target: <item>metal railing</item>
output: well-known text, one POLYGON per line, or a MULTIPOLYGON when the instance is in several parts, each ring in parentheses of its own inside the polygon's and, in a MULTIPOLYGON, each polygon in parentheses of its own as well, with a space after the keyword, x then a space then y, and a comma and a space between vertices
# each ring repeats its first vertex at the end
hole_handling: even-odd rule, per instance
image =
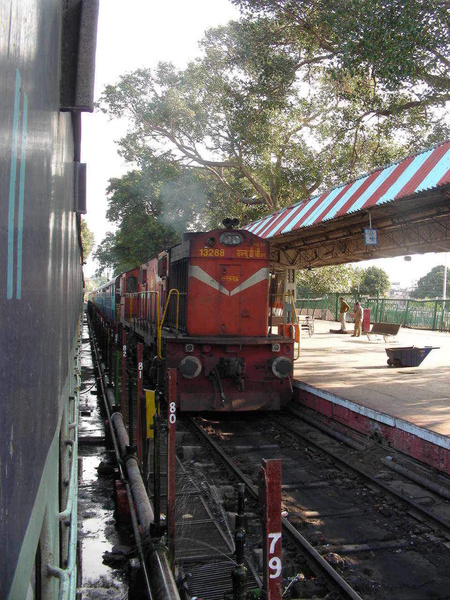
POLYGON ((59 600, 67 600, 75 598, 77 578, 77 534, 78 522, 77 518, 78 500, 78 435, 79 403, 81 384, 81 331, 79 322, 78 340, 74 371, 74 393, 69 396, 65 412, 67 437, 64 442, 70 454, 70 474, 67 484, 68 488, 66 496, 65 507, 58 515, 58 519, 68 530, 68 540, 67 547, 63 548, 62 564, 64 568, 54 564, 47 564, 47 574, 60 579, 59 600))
POLYGON ((317 319, 332 320, 338 320, 339 306, 339 297, 343 295, 352 310, 353 304, 358 300, 362 305, 364 309, 370 309, 370 319, 372 323, 383 322, 400 324, 406 327, 443 331, 450 331, 450 301, 442 298, 420 300, 411 298, 394 298, 357 296, 351 293, 344 293, 340 292, 335 294, 329 294, 319 297, 297 298, 296 303, 297 313, 304 315, 309 315, 317 319))

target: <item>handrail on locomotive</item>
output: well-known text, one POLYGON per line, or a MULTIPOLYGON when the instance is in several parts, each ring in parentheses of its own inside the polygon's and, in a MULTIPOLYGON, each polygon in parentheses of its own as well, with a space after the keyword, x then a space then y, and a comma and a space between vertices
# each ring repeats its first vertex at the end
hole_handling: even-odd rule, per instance
POLYGON ((158 357, 162 360, 161 345, 161 340, 162 330, 167 311, 172 293, 176 294, 177 301, 176 308, 176 318, 175 333, 175 337, 178 337, 179 308, 180 291, 174 288, 173 288, 169 291, 163 314, 160 322, 158 326, 158 357))

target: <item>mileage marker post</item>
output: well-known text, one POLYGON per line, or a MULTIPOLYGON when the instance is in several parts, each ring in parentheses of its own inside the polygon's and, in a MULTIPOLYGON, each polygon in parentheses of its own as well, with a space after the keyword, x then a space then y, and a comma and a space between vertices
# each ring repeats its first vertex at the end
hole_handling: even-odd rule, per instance
POLYGON ((174 566, 175 556, 175 528, 176 524, 175 513, 176 481, 176 422, 177 418, 176 413, 176 400, 177 378, 177 373, 176 369, 170 368, 168 371, 168 418, 167 459, 167 532, 170 562, 172 567, 174 566))
POLYGON ((281 600, 282 596, 282 530, 281 507, 281 460, 275 459, 273 460, 263 460, 260 472, 260 484, 259 488, 260 498, 260 504, 262 511, 263 535, 263 542, 264 596, 266 600, 281 600))
POLYGON ((126 409, 127 401, 126 403, 127 391, 127 334, 124 329, 122 332, 122 372, 121 381, 122 403, 122 413, 125 426, 126 428, 127 420, 127 413, 126 409))
POLYGON ((145 410, 143 398, 143 343, 137 343, 137 362, 138 360, 137 369, 138 374, 137 383, 137 451, 140 468, 143 469, 143 435, 145 435, 145 441, 146 439, 146 429, 142 422, 145 421, 145 410))

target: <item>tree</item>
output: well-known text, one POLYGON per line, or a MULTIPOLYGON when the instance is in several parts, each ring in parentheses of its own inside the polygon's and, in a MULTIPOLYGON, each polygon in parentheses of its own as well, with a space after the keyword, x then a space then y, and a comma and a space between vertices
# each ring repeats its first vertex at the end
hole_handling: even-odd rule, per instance
POLYGON ((108 232, 95 252, 95 257, 100 263, 99 273, 106 269, 118 272, 127 270, 154 257, 164 249, 178 242, 182 233, 188 230, 202 230, 209 226, 212 219, 211 206, 216 200, 201 173, 182 168, 177 165, 153 158, 139 170, 130 171, 121 178, 111 178, 107 191, 108 195, 107 219, 116 227, 115 232, 108 232))
POLYGON ((355 269, 350 265, 337 265, 308 270, 309 269, 302 270, 297 273, 297 296, 301 298, 309 295, 320 296, 331 293, 344 293, 351 289, 355 276, 355 269))
POLYGON ((89 229, 85 220, 81 217, 81 238, 83 257, 83 262, 85 262, 90 254, 93 248, 95 241, 93 232, 89 229))
MULTIPOLYGON (((158 159, 201 172, 203 180, 217 181, 230 202, 260 207, 259 213, 264 214, 322 191, 371 168, 399 158, 434 131, 431 116, 420 106, 410 105, 408 111, 393 109, 400 101, 410 103, 412 91, 405 95, 397 89, 390 96, 388 87, 380 88, 377 78, 362 68, 353 70, 338 62, 332 49, 325 50, 324 31, 332 27, 324 20, 323 31, 308 35, 281 10, 275 15, 247 19, 208 31, 202 43, 203 55, 181 71, 169 63, 160 63, 155 70, 143 69, 122 76, 116 86, 106 86, 100 101, 101 108, 113 117, 129 117, 132 126, 130 132, 120 143, 121 154, 128 160, 142 165, 158 159)), ((442 118, 440 128, 434 135, 442 136, 442 118)), ((324 18, 325 10, 316 13, 324 18)), ((329 5, 324 1, 312 5, 329 5)))
POLYGON ((450 55, 449 3, 444 0, 331 0, 233 0, 254 23, 261 18, 272 18, 284 26, 286 44, 298 44, 298 38, 302 38, 302 43, 308 48, 310 62, 326 64, 331 75, 341 82, 343 94, 349 80, 355 77, 372 84, 373 112, 381 116, 408 111, 418 106, 439 106, 450 99, 450 77, 449 73, 450 55))
POLYGON ((376 295, 378 292, 380 295, 384 295, 390 290, 390 282, 389 277, 383 268, 372 266, 366 269, 362 269, 359 276, 359 286, 358 293, 362 295, 376 295))
MULTIPOLYGON (((415 298, 443 298, 444 280, 445 269, 444 265, 440 265, 433 268, 423 277, 419 279, 416 289, 411 292, 411 296, 415 298)), ((447 283, 446 296, 450 298, 450 279, 448 269, 447 270, 447 283)))
MULTIPOLYGON (((101 274, 106 268, 116 273, 126 271, 154 257, 165 248, 175 244, 179 241, 179 235, 174 225, 168 222, 163 210, 164 204, 161 192, 161 174, 158 167, 146 171, 131 171, 121 178, 111 178, 107 192, 109 196, 109 205, 106 216, 108 220, 116 226, 116 230, 108 233, 96 250, 94 255, 100 265, 97 273, 101 274)), ((181 216, 186 216, 187 208, 181 216)), ((185 220, 183 226, 187 225, 185 220)))

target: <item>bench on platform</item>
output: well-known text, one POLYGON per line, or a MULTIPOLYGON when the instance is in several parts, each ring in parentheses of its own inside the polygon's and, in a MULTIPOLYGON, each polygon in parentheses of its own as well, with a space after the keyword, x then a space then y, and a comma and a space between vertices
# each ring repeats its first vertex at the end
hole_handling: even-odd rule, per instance
POLYGON ((371 336, 383 336, 384 341, 387 342, 398 335, 401 325, 392 323, 374 323, 370 332, 365 332, 369 340, 371 339, 371 336))

